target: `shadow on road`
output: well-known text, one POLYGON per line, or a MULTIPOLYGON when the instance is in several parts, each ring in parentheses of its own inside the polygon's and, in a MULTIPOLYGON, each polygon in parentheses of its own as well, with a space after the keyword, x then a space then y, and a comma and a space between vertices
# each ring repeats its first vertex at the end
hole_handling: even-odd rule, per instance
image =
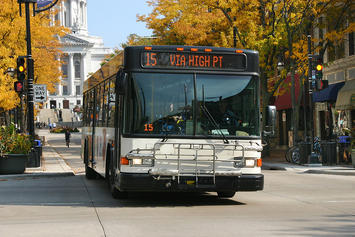
POLYGON ((117 200, 112 197, 104 179, 86 180, 85 175, 77 175, 68 177, 46 177, 17 180, 9 180, 1 182, 0 195, 0 206, 8 205, 29 206, 65 206, 78 207, 82 206, 93 207, 127 208, 142 207, 166 207, 189 206, 212 206, 245 205, 245 203, 238 202, 232 199, 221 199, 217 197, 216 193, 183 193, 176 192, 172 193, 168 192, 142 193, 129 193, 129 197, 125 199, 121 199, 117 200))

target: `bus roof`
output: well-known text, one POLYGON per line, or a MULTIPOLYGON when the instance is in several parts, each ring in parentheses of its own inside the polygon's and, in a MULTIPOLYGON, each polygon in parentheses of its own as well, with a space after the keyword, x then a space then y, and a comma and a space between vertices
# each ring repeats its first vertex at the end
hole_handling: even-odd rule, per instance
POLYGON ((113 76, 118 72, 119 68, 123 67, 123 51, 121 51, 110 60, 103 65, 85 81, 84 82, 83 87, 83 91, 85 91, 93 87, 102 81, 113 76))

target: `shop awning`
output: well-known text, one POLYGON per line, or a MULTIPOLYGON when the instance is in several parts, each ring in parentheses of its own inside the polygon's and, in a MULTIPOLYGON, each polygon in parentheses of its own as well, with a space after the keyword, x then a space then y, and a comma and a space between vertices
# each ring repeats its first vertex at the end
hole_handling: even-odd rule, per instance
POLYGON ((343 87, 338 93, 338 98, 337 96, 336 104, 335 108, 338 110, 350 110, 355 109, 355 103, 354 99, 355 95, 355 80, 349 80, 351 81, 346 81, 344 86, 343 87))
MULTIPOLYGON (((291 93, 291 77, 292 76, 288 75, 285 80, 284 85, 280 86, 280 91, 281 95, 277 96, 275 100, 275 105, 277 110, 282 110, 292 108, 291 93)), ((299 76, 296 73, 295 78, 295 90, 296 100, 297 100, 300 90, 299 76)))
POLYGON ((343 86, 344 86, 345 82, 339 82, 341 83, 332 84, 330 85, 326 88, 320 91, 313 92, 312 96, 313 102, 318 102, 331 101, 335 102, 337 100, 338 92, 343 86))

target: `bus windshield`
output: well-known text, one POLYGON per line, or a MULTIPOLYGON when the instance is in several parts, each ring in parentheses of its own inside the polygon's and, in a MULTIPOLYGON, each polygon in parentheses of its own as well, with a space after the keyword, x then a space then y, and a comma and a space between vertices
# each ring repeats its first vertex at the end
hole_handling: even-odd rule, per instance
POLYGON ((184 74, 164 73, 131 73, 130 78, 131 90, 129 94, 130 98, 127 102, 125 108, 125 126, 124 130, 126 134, 165 136, 169 135, 176 136, 198 136, 221 137, 222 132, 225 137, 235 137, 260 136, 259 121, 259 109, 258 81, 257 77, 249 75, 227 75, 188 73, 184 74))

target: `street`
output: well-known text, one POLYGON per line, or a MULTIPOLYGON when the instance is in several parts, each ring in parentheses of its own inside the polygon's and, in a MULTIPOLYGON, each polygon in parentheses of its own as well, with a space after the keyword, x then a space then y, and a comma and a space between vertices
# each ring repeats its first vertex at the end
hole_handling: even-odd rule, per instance
POLYGON ((80 158, 80 134, 73 134, 70 148, 65 148, 64 134, 46 135, 47 141, 60 155, 73 170, 76 176, 52 177, 41 176, 29 178, 0 179, 0 236, 144 236, 355 236, 355 176, 310 174, 286 171, 264 170, 265 180, 264 190, 259 192, 238 192, 233 199, 218 199, 215 193, 195 194, 173 193, 135 193, 125 200, 112 199, 104 179, 86 180, 80 158))

